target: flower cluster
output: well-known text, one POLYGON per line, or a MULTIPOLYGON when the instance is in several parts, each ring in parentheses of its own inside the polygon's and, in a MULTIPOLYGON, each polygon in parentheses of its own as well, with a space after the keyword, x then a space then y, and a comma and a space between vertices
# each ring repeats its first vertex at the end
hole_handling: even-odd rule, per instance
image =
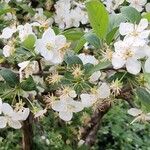
POLYGON ((0 100, 0 115, 1 113, 0 120, 0 128, 5 128, 7 125, 15 129, 20 129, 22 127, 21 122, 22 121, 26 120, 29 115, 30 111, 29 108, 27 108, 23 107, 18 110, 13 109, 8 103, 3 103, 1 99, 0 100))
POLYGON ((125 65, 126 68, 129 73, 134 74, 138 74, 141 70, 141 65, 142 67, 140 60, 141 59, 145 57, 146 57, 145 68, 144 66, 145 71, 149 73, 150 68, 149 67, 149 59, 150 47, 146 44, 148 44, 148 37, 150 33, 150 30, 146 30, 146 29, 148 26, 148 20, 144 19, 142 19, 138 25, 130 23, 121 23, 119 29, 120 34, 125 37, 124 38, 123 40, 120 40, 115 43, 114 42, 115 51, 113 54, 112 59, 112 63, 115 69, 117 69, 121 68, 125 65))

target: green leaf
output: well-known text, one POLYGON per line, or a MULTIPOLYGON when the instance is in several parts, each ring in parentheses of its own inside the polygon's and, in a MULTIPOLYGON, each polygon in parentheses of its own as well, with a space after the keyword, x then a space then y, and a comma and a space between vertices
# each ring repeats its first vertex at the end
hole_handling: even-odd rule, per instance
POLYGON ((115 28, 110 32, 107 34, 106 39, 107 44, 110 44, 113 40, 118 30, 118 27, 115 28))
POLYGON ((92 45, 96 48, 100 48, 101 46, 101 41, 100 40, 95 33, 88 33, 90 34, 86 34, 85 37, 86 41, 92 45))
POLYGON ((19 85, 19 80, 16 74, 12 71, 8 69, 2 69, 1 71, 0 69, 0 74, 3 78, 8 84, 10 87, 15 87, 18 83, 19 85))
POLYGON ((83 64, 80 58, 74 55, 70 56, 66 56, 65 58, 65 62, 66 62, 68 66, 72 66, 78 64, 83 65, 83 64))
POLYGON ((83 36, 79 39, 81 40, 78 40, 76 45, 74 49, 74 50, 76 53, 80 52, 80 51, 83 47, 86 42, 85 37, 83 36))
POLYGON ((31 14, 32 15, 36 14, 35 13, 33 9, 31 8, 33 7, 31 7, 26 4, 22 4, 18 3, 18 7, 19 6, 24 10, 22 11, 27 12, 31 14))
POLYGON ((144 18, 146 18, 150 23, 150 13, 147 13, 142 16, 144 18))
POLYGON ((88 0, 90 1, 86 2, 86 6, 87 10, 90 23, 95 32, 100 38, 104 39, 106 35, 108 27, 109 21, 108 12, 106 10, 104 5, 98 0, 88 0))
POLYGON ((34 48, 35 43, 36 39, 36 37, 32 34, 31 34, 27 36, 25 40, 24 40, 22 44, 23 44, 23 47, 29 50, 33 50, 34 48))
POLYGON ((69 29, 61 33, 62 34, 68 39, 66 40, 74 41, 79 40, 84 34, 81 30, 77 29, 69 29))
POLYGON ((121 10, 122 15, 129 21, 133 23, 136 23, 134 22, 139 23, 140 19, 141 21, 141 16, 140 12, 138 12, 135 8, 128 6, 124 6, 126 7, 122 7, 121 10))
POLYGON ((120 23, 122 22, 126 22, 126 18, 120 13, 118 14, 111 14, 109 17, 109 21, 110 19, 109 24, 109 32, 113 30, 114 28, 119 27, 120 23))
POLYGON ((20 83, 21 88, 25 91, 29 91, 36 90, 36 84, 33 79, 31 75, 30 77, 20 83))
POLYGON ((9 6, 9 5, 5 3, 1 3, 0 6, 0 15, 7 14, 5 13, 11 12, 15 12, 15 10, 9 6))
POLYGON ((138 97, 138 98, 145 107, 149 110, 150 110, 150 93, 146 90, 143 88, 138 88, 136 89, 136 93, 138 97))
POLYGON ((102 62, 96 65, 89 71, 88 75, 92 75, 94 72, 99 71, 106 68, 110 66, 112 64, 108 61, 104 61, 106 62, 102 62))

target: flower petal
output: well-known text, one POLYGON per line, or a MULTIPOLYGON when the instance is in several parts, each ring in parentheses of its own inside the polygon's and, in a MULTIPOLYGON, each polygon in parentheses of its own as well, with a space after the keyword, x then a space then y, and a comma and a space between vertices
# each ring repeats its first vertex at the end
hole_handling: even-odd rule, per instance
POLYGON ((126 63, 126 67, 128 72, 135 75, 139 73, 141 70, 141 62, 136 59, 130 58, 129 58, 126 63))
POLYGON ((54 33, 53 29, 49 28, 43 33, 42 40, 46 42, 46 43, 49 42, 56 42, 54 41, 55 39, 55 31, 54 33))
POLYGON ((61 100, 57 101, 54 101, 52 104, 52 109, 56 111, 66 111, 67 109, 67 105, 65 101, 66 100, 59 101, 61 100))
POLYGON ((3 103, 2 106, 2 111, 5 115, 12 116, 13 114, 13 108, 7 103, 3 103))
POLYGON ((146 73, 150 73, 150 56, 145 62, 144 68, 146 73))
POLYGON ((106 98, 110 96, 110 87, 105 83, 101 83, 103 84, 99 87, 97 91, 98 91, 99 98, 103 98, 102 99, 106 98))
POLYGON ((62 120, 66 121, 70 121, 72 119, 73 115, 73 113, 68 111, 61 111, 60 113, 59 111, 59 116, 62 120))
POLYGON ((7 124, 7 118, 3 116, 0 116, 0 128, 5 128, 7 124))
POLYGON ((15 121, 10 119, 8 121, 8 125, 13 128, 16 129, 20 129, 22 126, 20 122, 19 121, 15 121))
POLYGON ((141 114, 143 112, 139 109, 135 108, 132 108, 128 110, 128 114, 129 114, 135 117, 141 114))
POLYGON ((82 103, 84 107, 91 107, 93 105, 94 101, 94 100, 91 94, 85 94, 87 93, 83 94, 80 95, 82 103))
POLYGON ((137 31, 140 32, 141 32, 148 27, 148 20, 144 18, 143 20, 142 18, 137 28, 137 31))
POLYGON ((123 35, 127 35, 131 33, 131 31, 132 33, 134 29, 134 25, 131 23, 121 23, 119 29, 120 34, 123 35))
POLYGON ((126 61, 122 58, 120 58, 122 57, 117 54, 115 52, 112 57, 112 64, 115 69, 118 69, 123 67, 126 61))

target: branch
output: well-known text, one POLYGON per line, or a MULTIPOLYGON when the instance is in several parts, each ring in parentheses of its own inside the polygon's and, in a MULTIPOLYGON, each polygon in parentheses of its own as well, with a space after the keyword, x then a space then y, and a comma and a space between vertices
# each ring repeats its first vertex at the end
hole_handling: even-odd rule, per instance
POLYGON ((24 121, 23 124, 22 128, 23 132, 22 143, 22 149, 25 150, 32 150, 33 142, 33 131, 32 127, 33 117, 31 113, 28 118, 26 118, 28 119, 24 121))
POLYGON ((105 101, 99 105, 97 109, 93 114, 90 120, 86 125, 86 126, 83 127, 83 132, 82 130, 81 139, 83 139, 84 140, 86 145, 90 147, 93 145, 94 145, 95 142, 98 129, 99 129, 100 123, 103 117, 108 111, 111 107, 111 103, 109 101, 105 101))

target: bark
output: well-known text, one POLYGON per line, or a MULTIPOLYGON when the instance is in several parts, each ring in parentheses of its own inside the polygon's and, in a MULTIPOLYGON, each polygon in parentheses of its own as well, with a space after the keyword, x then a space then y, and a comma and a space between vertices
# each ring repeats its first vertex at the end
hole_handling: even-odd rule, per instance
POLYGON ((32 124, 32 120, 33 118, 31 114, 30 114, 28 118, 26 118, 28 119, 23 122, 22 130, 23 130, 22 145, 22 149, 25 150, 32 150, 33 142, 33 135, 32 124))
POLYGON ((108 111, 111 107, 111 106, 110 102, 106 101, 104 101, 104 102, 99 105, 101 106, 98 106, 98 108, 93 114, 90 120, 83 128, 83 130, 81 134, 81 139, 83 139, 84 140, 86 145, 90 147, 94 145, 96 139, 97 133, 97 132, 99 129, 101 121, 103 117, 108 111))

